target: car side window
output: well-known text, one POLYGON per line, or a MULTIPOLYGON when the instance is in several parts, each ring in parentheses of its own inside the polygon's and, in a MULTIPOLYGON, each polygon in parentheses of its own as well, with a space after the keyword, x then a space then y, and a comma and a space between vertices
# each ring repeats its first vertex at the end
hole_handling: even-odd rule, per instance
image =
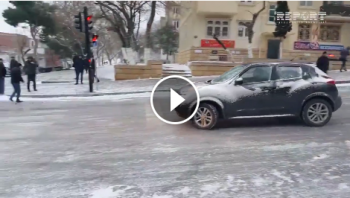
POLYGON ((281 67, 277 67, 276 70, 278 75, 278 79, 281 80, 295 79, 302 78, 302 69, 301 67, 297 67, 293 66, 294 67, 283 66, 279 66, 281 67))
POLYGON ((244 73, 240 76, 243 80, 244 85, 245 84, 250 83, 255 83, 269 81, 271 77, 272 69, 272 67, 270 66, 258 66, 260 67, 255 67, 251 68, 244 73))

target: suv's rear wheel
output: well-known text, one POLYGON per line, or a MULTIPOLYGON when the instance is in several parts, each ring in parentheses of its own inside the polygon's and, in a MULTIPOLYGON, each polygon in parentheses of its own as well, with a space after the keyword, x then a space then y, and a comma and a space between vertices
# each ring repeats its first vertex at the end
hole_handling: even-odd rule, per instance
POLYGON ((306 103, 303 109, 302 114, 302 118, 305 124, 309 126, 321 127, 322 126, 326 125, 330 120, 332 116, 332 108, 329 103, 325 100, 321 99, 313 99, 306 103))
POLYGON ((201 103, 198 109, 198 110, 193 118, 193 123, 197 129, 209 130, 213 128, 216 125, 219 115, 218 111, 216 107, 210 104, 205 103, 201 103))

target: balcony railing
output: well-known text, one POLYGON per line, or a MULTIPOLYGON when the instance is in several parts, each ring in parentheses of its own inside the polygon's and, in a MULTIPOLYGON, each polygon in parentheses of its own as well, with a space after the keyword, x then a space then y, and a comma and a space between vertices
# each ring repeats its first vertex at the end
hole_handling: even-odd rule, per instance
POLYGON ((322 12, 326 12, 327 16, 330 15, 339 15, 345 17, 350 17, 350 5, 345 5, 340 3, 338 4, 325 1, 324 1, 322 6, 320 7, 320 11, 322 12))

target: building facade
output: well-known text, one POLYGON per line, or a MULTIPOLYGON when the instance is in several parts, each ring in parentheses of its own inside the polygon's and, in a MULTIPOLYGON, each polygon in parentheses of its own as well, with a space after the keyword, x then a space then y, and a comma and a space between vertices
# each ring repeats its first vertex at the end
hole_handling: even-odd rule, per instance
MULTIPOLYGON (((30 56, 34 56, 34 52, 33 47, 34 47, 34 43, 33 39, 21 34, 17 34, 5 33, 0 32, 0 56, 6 64, 10 61, 11 57, 15 57, 20 63, 24 64, 21 55, 21 51, 27 52, 24 58, 25 59, 30 56)), ((39 42, 37 52, 38 63, 40 67, 53 67, 60 66, 59 57, 56 55, 43 44, 39 42)))
MULTIPOLYGON (((291 14, 291 18, 293 26, 291 31, 287 35, 280 46, 280 38, 276 38, 272 35, 275 29, 275 17, 276 1, 266 1, 265 8, 260 14, 256 21, 253 29, 254 33, 251 44, 254 58, 292 58, 306 56, 313 59, 320 55, 322 51, 328 51, 331 53, 339 53, 339 50, 350 45, 350 2, 342 1, 289 1, 288 4, 291 14), (324 20, 320 20, 317 16, 321 15, 325 12, 324 20)), ((258 12, 263 6, 263 1, 246 1, 190 1, 186 2, 181 2, 181 14, 179 27, 180 39, 177 61, 184 64, 188 61, 205 61, 209 60, 228 61, 231 57, 236 61, 247 56, 248 36, 247 28, 243 25, 252 20, 252 14, 258 12), (214 32, 222 42, 230 51, 231 55, 220 46, 213 38, 214 32)))

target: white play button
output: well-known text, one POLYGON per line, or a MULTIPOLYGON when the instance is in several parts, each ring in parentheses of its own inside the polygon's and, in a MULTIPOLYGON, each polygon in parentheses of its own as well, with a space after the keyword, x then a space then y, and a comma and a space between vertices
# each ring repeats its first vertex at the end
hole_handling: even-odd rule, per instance
POLYGON ((186 100, 182 97, 172 89, 170 89, 170 111, 172 111, 182 103, 186 100))
POLYGON ((164 122, 168 124, 177 125, 185 123, 190 120, 194 116, 198 109, 200 100, 198 91, 193 83, 187 78, 182 76, 172 75, 173 76, 168 76, 158 81, 154 87, 152 91, 150 101, 151 107, 153 111, 157 118, 164 122))

